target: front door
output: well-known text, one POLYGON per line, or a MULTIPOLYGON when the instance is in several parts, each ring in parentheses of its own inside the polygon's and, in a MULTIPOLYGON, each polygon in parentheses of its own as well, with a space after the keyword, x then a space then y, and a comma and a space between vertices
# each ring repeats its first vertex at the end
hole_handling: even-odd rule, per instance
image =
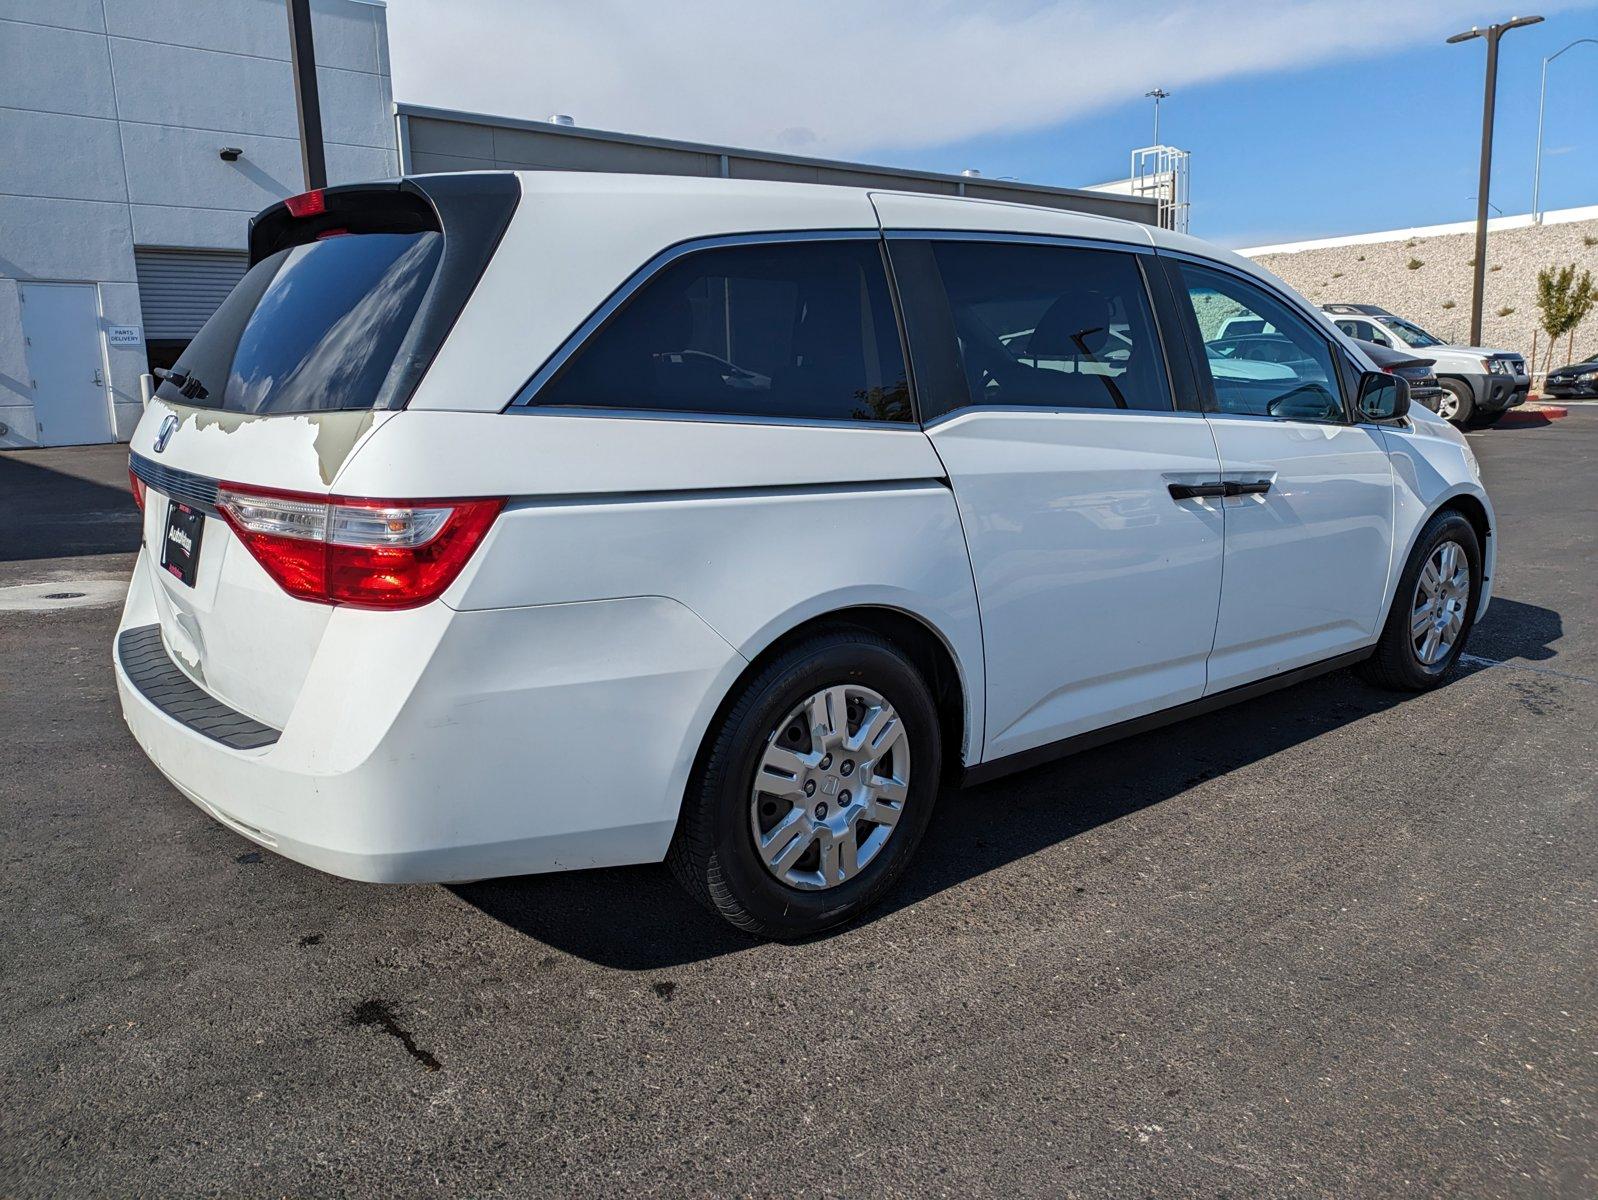
POLYGON ((39 443, 46 447, 111 441, 112 433, 105 380, 96 289, 93 284, 25 283, 21 285, 23 328, 27 361, 32 381, 39 443))
POLYGON ((1351 421, 1352 406, 1345 404, 1340 351, 1329 336, 1264 288, 1228 271, 1182 262, 1176 280, 1178 297, 1186 297, 1194 321, 1188 328, 1204 361, 1208 417, 1221 458, 1222 478, 1237 493, 1222 499, 1225 521, 1224 583, 1206 689, 1210 694, 1349 652, 1374 642, 1387 585, 1392 549, 1392 466, 1377 428, 1351 421), (1232 335, 1226 325, 1238 316, 1263 318, 1264 333, 1232 335))
POLYGON ((893 238, 895 272, 904 294, 927 432, 947 471, 963 522, 982 616, 987 681, 985 759, 989 761, 1201 697, 1221 586, 1222 515, 1215 498, 1185 495, 1182 487, 1215 481, 1220 467, 1210 429, 1199 412, 1177 412, 1139 258, 1153 256, 1056 244, 893 238))

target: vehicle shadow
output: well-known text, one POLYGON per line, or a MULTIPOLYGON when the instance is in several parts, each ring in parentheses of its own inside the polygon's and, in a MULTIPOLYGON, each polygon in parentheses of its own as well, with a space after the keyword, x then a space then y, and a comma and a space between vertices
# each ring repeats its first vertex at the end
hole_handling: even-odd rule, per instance
POLYGON ((139 514, 127 486, 127 449, 116 445, 0 453, 0 559, 0 563, 134 552, 138 548, 141 532, 139 514))
POLYGON ((1563 624, 1559 612, 1518 601, 1493 597, 1486 614, 1472 632, 1467 648, 1470 655, 1498 660, 1521 658, 1533 661, 1545 661, 1559 656, 1553 644, 1563 637, 1563 624))
MULTIPOLYGON (((1353 672, 1341 671, 1229 708, 1112 744, 976 788, 945 790, 926 838, 902 881, 862 923, 868 924, 940 892, 1137 811, 1179 797, 1196 786, 1404 702, 1408 697, 1367 686, 1353 672)), ((662 865, 491 880, 452 888, 462 900, 535 940, 603 966, 630 971, 665 969, 750 948, 751 941, 693 902, 662 865)), ((1493 657, 1547 657, 1547 641, 1560 636, 1559 614, 1520 602, 1495 600, 1490 613, 1501 628, 1493 657)))

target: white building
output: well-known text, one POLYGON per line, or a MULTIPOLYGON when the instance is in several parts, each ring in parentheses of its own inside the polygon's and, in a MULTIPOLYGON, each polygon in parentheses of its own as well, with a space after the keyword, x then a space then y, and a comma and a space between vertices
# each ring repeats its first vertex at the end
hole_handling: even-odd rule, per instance
MULTIPOLYGON (((247 218, 280 198, 304 190, 285 0, 0 0, 0 448, 126 440, 140 412, 139 377, 150 365, 168 365, 244 271, 247 218)), ((398 168, 384 8, 379 0, 312 0, 313 26, 329 182, 394 177, 398 168)))

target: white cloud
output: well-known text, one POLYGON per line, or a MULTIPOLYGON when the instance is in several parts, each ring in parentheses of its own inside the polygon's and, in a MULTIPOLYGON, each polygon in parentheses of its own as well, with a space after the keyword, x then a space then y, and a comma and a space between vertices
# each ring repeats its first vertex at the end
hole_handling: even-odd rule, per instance
POLYGON ((563 112, 592 127, 825 156, 856 157, 885 146, 914 147, 1046 126, 1138 96, 1156 84, 1171 89, 1245 73, 1286 70, 1340 58, 1385 54, 1456 31, 1482 16, 1478 0, 1061 0, 1051 3, 884 0, 871 6, 837 0, 707 0, 646 3, 531 0, 390 0, 389 14, 395 93, 403 101, 528 118, 563 112))

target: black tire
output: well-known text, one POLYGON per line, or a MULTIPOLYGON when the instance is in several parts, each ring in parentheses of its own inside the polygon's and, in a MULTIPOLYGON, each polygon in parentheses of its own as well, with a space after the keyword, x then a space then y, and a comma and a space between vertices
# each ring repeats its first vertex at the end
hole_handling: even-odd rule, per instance
POLYGON ((817 633, 788 648, 741 685, 712 729, 688 787, 678 827, 668 854, 670 868, 689 893, 738 928, 758 938, 788 940, 809 937, 853 919, 876 903, 899 877, 926 830, 938 794, 942 738, 932 694, 916 667, 893 643, 865 629, 838 627, 817 633), (752 812, 755 773, 772 738, 794 708, 819 691, 836 685, 869 687, 892 705, 902 722, 909 749, 910 770, 901 815, 875 856, 851 878, 823 890, 806 890, 783 881, 767 868, 756 849, 752 812))
MULTIPOLYGON (((1439 380, 1441 387, 1457 401, 1457 411, 1447 419, 1457 426, 1466 428, 1475 417, 1476 407, 1471 388, 1462 381, 1445 378, 1439 380)), ((1440 400, 1440 408, 1444 401, 1440 400)))
POLYGON ((1482 564, 1480 543, 1473 525, 1458 511, 1446 510, 1434 515, 1423 529, 1401 575, 1385 627, 1371 658, 1361 665, 1361 672, 1370 683, 1392 690, 1416 692, 1429 690, 1443 683, 1455 667, 1473 629, 1482 583, 1482 564), (1470 589, 1459 634, 1445 656, 1431 666, 1422 662, 1411 637, 1411 622, 1417 610, 1413 604, 1422 571, 1434 551, 1449 540, 1463 548, 1469 569, 1470 589))

